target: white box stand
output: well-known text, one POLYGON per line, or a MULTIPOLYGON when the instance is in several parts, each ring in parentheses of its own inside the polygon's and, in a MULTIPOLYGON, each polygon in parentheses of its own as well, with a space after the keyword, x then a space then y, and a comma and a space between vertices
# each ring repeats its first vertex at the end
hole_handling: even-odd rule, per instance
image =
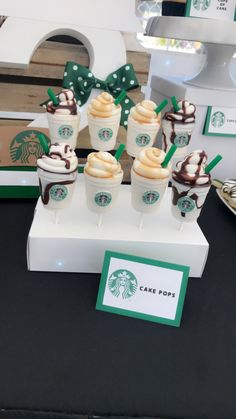
POLYGON ((171 199, 171 189, 168 189, 159 209, 153 214, 145 214, 143 228, 138 227, 140 214, 131 208, 130 186, 122 185, 116 206, 112 212, 104 215, 101 227, 97 225, 98 216, 87 209, 86 205, 83 175, 79 174, 72 203, 70 207, 59 212, 59 224, 54 223, 54 212, 44 208, 40 199, 37 204, 32 225, 28 237, 27 251, 28 269, 32 271, 83 272, 101 273, 105 250, 109 250, 190 266, 190 277, 201 277, 207 258, 209 246, 197 222, 184 224, 182 231, 179 230, 179 222, 172 217, 170 209, 171 199))

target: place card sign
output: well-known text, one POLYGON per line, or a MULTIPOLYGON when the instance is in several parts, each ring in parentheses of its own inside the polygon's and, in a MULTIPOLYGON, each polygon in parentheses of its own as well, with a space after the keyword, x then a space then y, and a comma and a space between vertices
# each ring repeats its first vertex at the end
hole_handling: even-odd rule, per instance
POLYGON ((204 135, 213 136, 236 137, 236 108, 228 107, 213 107, 209 106, 207 112, 206 119, 203 132, 204 135))
POLYGON ((213 19, 224 20, 235 20, 235 12, 236 0, 187 0, 186 11, 186 16, 193 17, 213 19))
POLYGON ((98 295, 96 309, 117 314, 179 327, 180 324, 188 279, 189 267, 140 257, 108 251, 106 251, 98 295))

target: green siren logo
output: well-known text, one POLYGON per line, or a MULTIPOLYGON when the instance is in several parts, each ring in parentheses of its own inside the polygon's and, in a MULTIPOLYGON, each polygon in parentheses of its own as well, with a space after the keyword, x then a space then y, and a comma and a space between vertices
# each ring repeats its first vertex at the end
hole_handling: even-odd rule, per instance
POLYGON ((213 114, 211 118, 211 123, 214 127, 218 128, 223 126, 225 121, 225 114, 222 112, 218 111, 214 113, 213 114))
POLYGON ((113 133, 112 129, 108 128, 101 128, 98 133, 98 135, 100 139, 101 140, 105 142, 110 140, 112 138, 113 134, 113 133))
POLYGON ((65 199, 68 193, 68 191, 67 189, 64 185, 56 184, 52 186, 50 190, 50 195, 51 199, 57 201, 61 201, 65 199))
POLYGON ((184 133, 177 134, 174 139, 174 144, 179 148, 186 147, 188 145, 189 141, 189 136, 188 134, 183 132, 184 133))
POLYGON ((115 297, 122 297, 122 299, 126 299, 132 297, 135 293, 137 289, 138 283, 137 279, 136 278, 133 273, 127 270, 117 270, 113 273, 112 273, 108 280, 108 286, 110 291, 113 295, 115 297))
POLYGON ((140 147, 144 147, 148 145, 150 143, 151 139, 150 135, 146 134, 139 134, 138 136, 137 134, 136 140, 136 144, 140 147))
POLYGON ((101 207, 105 207, 109 205, 111 203, 112 199, 112 195, 108 192, 98 192, 95 196, 95 198, 94 199, 96 204, 101 207))
MULTIPOLYGON (((27 164, 33 166, 35 166, 39 157, 41 157, 44 151, 39 141, 38 137, 42 132, 35 130, 27 130, 19 133, 15 136, 10 145, 10 150, 9 148, 11 158, 13 163, 27 164)), ((43 133, 44 137, 50 146, 50 141, 48 137, 43 133)))
POLYGON ((191 212, 195 207, 195 203, 193 199, 187 196, 186 196, 178 199, 177 203, 179 210, 183 213, 191 212))
POLYGON ((160 194, 156 191, 147 191, 143 194, 142 199, 142 200, 145 204, 150 205, 151 205, 157 202, 160 196, 160 194))
POLYGON ((202 12, 206 11, 209 8, 211 1, 212 0, 193 0, 193 7, 198 11, 204 11, 202 12))
POLYGON ((63 139, 68 139, 72 136, 74 131, 73 132, 73 127, 70 125, 63 125, 59 127, 58 132, 59 136, 63 139))

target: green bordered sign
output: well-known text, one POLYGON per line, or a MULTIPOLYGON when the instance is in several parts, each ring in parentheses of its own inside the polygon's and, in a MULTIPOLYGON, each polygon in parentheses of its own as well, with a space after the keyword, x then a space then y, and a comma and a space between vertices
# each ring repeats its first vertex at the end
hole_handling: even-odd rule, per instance
POLYGON ((193 17, 212 19, 225 20, 231 20, 231 21, 235 20, 235 10, 236 0, 187 0, 186 11, 186 16, 193 17))
POLYGON ((203 133, 204 135, 211 136, 236 137, 236 108, 214 107, 208 106, 207 113, 203 133))
POLYGON ((150 321, 179 327, 181 320, 183 307, 188 281, 189 267, 136 256, 106 251, 105 256, 97 300, 96 309, 108 312, 150 321))

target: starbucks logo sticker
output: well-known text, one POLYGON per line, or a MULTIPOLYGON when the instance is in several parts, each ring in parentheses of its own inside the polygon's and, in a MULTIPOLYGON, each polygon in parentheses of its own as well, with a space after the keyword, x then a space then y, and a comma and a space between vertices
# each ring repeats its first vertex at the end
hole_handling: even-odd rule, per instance
POLYGON ((59 127, 58 132, 59 136, 63 139, 68 139, 72 136, 74 131, 73 130, 72 126, 70 125, 63 125, 59 127))
POLYGON ((225 114, 222 112, 218 111, 214 113, 213 114, 211 118, 211 125, 217 128, 223 126, 225 121, 225 114))
POLYGON ((108 128, 101 128, 98 133, 98 135, 100 139, 101 140, 105 142, 110 140, 112 138, 113 134, 113 133, 112 129, 108 128))
POLYGON ((151 205, 157 202, 160 196, 160 194, 156 191, 147 191, 143 194, 142 199, 142 200, 145 204, 150 205, 151 205))
POLYGON ((108 287, 111 293, 114 297, 125 299, 132 297, 135 293, 137 289, 138 285, 138 281, 133 273, 127 270, 117 270, 111 274, 108 280, 108 287))
POLYGON ((212 0, 193 0, 193 7, 198 11, 205 11, 209 8, 211 1, 212 0))
POLYGON ((187 133, 183 132, 184 133, 177 134, 174 139, 174 144, 179 148, 186 147, 188 145, 189 141, 189 137, 187 133))
POLYGON ((150 143, 151 139, 150 135, 146 134, 139 134, 136 138, 136 144, 140 147, 144 147, 148 145, 150 143))
MULTIPOLYGON (((18 164, 22 164, 26 165, 35 166, 37 162, 37 159, 41 157, 44 152, 42 147, 38 138, 42 132, 35 130, 26 130, 17 134, 12 141, 9 148, 11 159, 13 163, 17 162, 18 164)), ((50 140, 44 133, 44 137, 50 146, 50 140)))
POLYGON ((187 196, 186 196, 178 199, 177 203, 179 210, 183 213, 187 213, 192 211, 195 207, 195 203, 193 199, 187 196))
POLYGON ((105 207, 109 205, 111 203, 112 199, 112 195, 108 192, 100 192, 96 194, 94 199, 96 204, 101 207, 105 207))
POLYGON ((54 184, 50 190, 50 195, 51 199, 57 201, 61 201, 65 199, 68 193, 68 192, 67 188, 63 185, 55 184, 55 186, 54 184))

